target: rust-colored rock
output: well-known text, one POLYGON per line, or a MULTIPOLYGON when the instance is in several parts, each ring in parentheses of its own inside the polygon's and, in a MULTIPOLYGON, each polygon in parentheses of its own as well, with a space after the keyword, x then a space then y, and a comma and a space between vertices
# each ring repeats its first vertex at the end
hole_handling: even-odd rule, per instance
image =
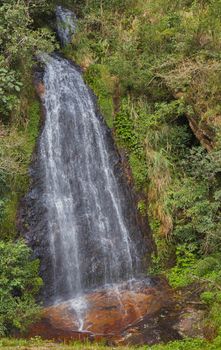
POLYGON ((85 299, 87 303, 87 308, 84 314, 82 331, 79 331, 79 322, 74 307, 74 300, 63 303, 46 308, 43 313, 42 320, 31 328, 28 336, 40 336, 45 339, 63 340, 74 339, 80 340, 85 339, 94 339, 98 340, 102 338, 110 339, 120 341, 122 334, 126 331, 131 328, 131 332, 139 333, 134 326, 146 317, 156 313, 168 303, 170 296, 169 288, 165 283, 155 286, 142 283, 136 283, 132 290, 124 288, 120 289, 113 288, 95 291, 85 295, 85 299))
POLYGON ((45 87, 43 83, 42 82, 38 82, 37 84, 36 82, 36 91, 39 97, 42 98, 44 96, 45 92, 45 87))

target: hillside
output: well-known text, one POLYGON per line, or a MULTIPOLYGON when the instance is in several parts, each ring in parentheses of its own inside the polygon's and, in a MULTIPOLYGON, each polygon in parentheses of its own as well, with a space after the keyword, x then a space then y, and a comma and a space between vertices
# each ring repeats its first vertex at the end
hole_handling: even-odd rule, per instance
MULTIPOLYGON (((55 34, 54 16, 56 1, 18 0, 0 1, 0 39, 1 43, 0 64, 0 266, 0 336, 11 336, 19 330, 24 331, 30 323, 39 317, 40 308, 35 299, 43 283, 39 275, 39 261, 31 259, 31 251, 23 241, 18 214, 30 185, 29 168, 41 125, 42 108, 34 87, 33 79, 36 66, 36 56, 43 51, 49 53, 59 49, 65 57, 77 63, 83 70, 85 80, 97 96, 100 109, 112 133, 119 152, 127 170, 128 181, 139 199, 137 206, 141 216, 148 218, 153 243, 151 262, 146 265, 146 275, 164 275, 181 296, 188 292, 194 303, 199 303, 205 312, 200 324, 200 333, 209 341, 215 341, 209 345, 200 340, 187 341, 186 345, 162 345, 162 349, 219 349, 221 296, 220 210, 221 186, 220 120, 221 32, 221 0, 184 0, 130 0, 120 1, 116 0, 62 1, 58 3, 76 12, 78 19, 77 34, 73 36, 71 44, 61 49, 55 34)), ((150 231, 147 224, 146 235, 150 231)))

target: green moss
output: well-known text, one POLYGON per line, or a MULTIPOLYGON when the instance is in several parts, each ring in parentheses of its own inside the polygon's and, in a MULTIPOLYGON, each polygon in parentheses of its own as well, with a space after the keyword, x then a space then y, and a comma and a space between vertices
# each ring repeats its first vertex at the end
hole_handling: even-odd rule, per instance
POLYGON ((147 208, 146 204, 144 200, 140 200, 138 203, 137 208, 141 214, 142 216, 146 216, 147 212, 147 208))
POLYGON ((1 163, 4 170, 1 174, 2 174, 0 181, 1 189, 1 204, 0 227, 0 237, 8 239, 16 236, 16 219, 17 211, 20 199, 26 192, 28 190, 29 182, 28 168, 30 164, 32 154, 39 131, 40 109, 40 103, 36 100, 31 99, 29 102, 28 111, 28 120, 27 125, 9 130, 5 128, 6 136, 1 141, 0 164, 1 163))

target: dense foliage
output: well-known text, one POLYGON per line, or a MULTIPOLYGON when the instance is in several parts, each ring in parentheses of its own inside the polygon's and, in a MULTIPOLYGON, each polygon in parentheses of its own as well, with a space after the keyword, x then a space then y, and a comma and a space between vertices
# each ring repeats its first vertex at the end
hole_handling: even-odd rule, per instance
POLYGON ((29 250, 23 242, 12 242, 17 235, 16 228, 16 216, 19 200, 27 190, 29 181, 28 174, 28 168, 39 127, 40 112, 39 103, 36 99, 33 86, 32 68, 35 63, 35 57, 42 51, 54 51, 55 43, 54 35, 50 29, 40 26, 36 21, 41 14, 50 10, 48 2, 44 0, 18 1, 9 0, 0 2, 0 335, 9 334, 17 329, 23 330, 38 316, 39 308, 34 300, 42 281, 38 276, 38 261, 31 261, 31 255, 29 250))
POLYGON ((38 291, 43 281, 38 276, 38 261, 31 261, 29 249, 27 247, 23 242, 18 242, 14 243, 10 242, 4 242, 0 241, 0 336, 11 332, 16 329, 25 330, 28 325, 35 320, 38 315, 34 297, 38 291))
MULTIPOLYGON (((143 215, 148 215, 157 248, 149 273, 165 273, 173 287, 185 287, 191 283, 200 284, 201 301, 208 307, 208 319, 204 321, 213 326, 217 335, 221 329, 221 319, 217 311, 221 306, 221 254, 220 216, 221 182, 220 101, 221 57, 220 53, 221 41, 221 0, 204 1, 200 0, 84 0, 62 0, 62 4, 76 10, 79 18, 77 34, 70 45, 64 49, 64 54, 81 65, 85 72, 85 79, 97 95, 101 109, 120 149, 125 153, 132 170, 135 189, 143 195, 137 207, 143 215)), ((28 276, 33 278, 30 289, 30 279, 20 280, 24 287, 19 293, 19 301, 13 291, 7 300, 9 306, 2 322, 2 334, 20 326, 21 318, 11 322, 14 303, 24 303, 24 325, 31 315, 34 303, 30 307, 30 313, 26 314, 28 303, 33 301, 36 283, 36 263, 29 263, 28 251, 21 262, 18 253, 26 247, 22 244, 10 243, 16 235, 16 212, 19 200, 28 188, 27 170, 38 131, 40 109, 32 88, 32 67, 35 61, 34 57, 42 51, 51 51, 57 47, 51 29, 47 27, 48 19, 56 1, 35 0, 27 1, 0 1, 0 194, 0 248, 4 252, 18 250, 15 254, 15 263, 19 270, 22 265, 26 266, 28 276)), ((168 349, 207 348, 203 341, 173 343, 168 349)), ((207 345, 209 349, 218 349, 218 345, 207 345)), ((6 282, 7 288, 11 288, 10 283, 6 282)), ((0 309, 4 306, 0 299, 0 309)))
POLYGON ((108 124, 113 130, 118 145, 126 154, 131 168, 136 189, 146 196, 137 206, 143 215, 148 214, 149 219, 157 247, 157 253, 153 257, 153 263, 149 273, 165 273, 173 287, 185 287, 192 283, 200 284, 201 300, 210 310, 208 320, 204 321, 219 332, 221 320, 216 311, 221 307, 220 298, 221 279, 220 246, 221 241, 220 228, 220 184, 221 157, 220 140, 220 67, 221 25, 219 19, 221 11, 221 1, 192 1, 157 0, 97 1, 85 1, 79 12, 79 32, 73 39, 72 44, 64 50, 65 54, 79 63, 85 69, 85 78, 98 96, 101 108, 108 124))

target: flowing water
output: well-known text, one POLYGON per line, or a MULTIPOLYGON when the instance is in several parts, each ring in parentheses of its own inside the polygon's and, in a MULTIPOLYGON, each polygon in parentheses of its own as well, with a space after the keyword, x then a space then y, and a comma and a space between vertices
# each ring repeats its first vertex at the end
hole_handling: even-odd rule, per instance
MULTIPOLYGON (((42 261, 41 271, 45 284, 45 293, 47 301, 53 304, 66 300, 72 300, 73 308, 78 315, 79 323, 79 330, 83 328, 82 315, 87 307, 84 297, 85 292, 96 288, 115 285, 117 294, 118 286, 125 281, 131 281, 141 273, 141 255, 142 238, 137 219, 134 199, 124 177, 120 160, 112 139, 110 130, 106 126, 97 109, 95 98, 84 82, 78 68, 67 60, 55 55, 43 55, 42 59, 45 67, 43 81, 45 88, 45 93, 42 98, 45 112, 45 120, 42 132, 38 142, 37 159, 32 171, 35 179, 30 196, 33 201, 31 219, 35 253, 42 261)), ((70 12, 59 7, 57 11, 58 25, 58 33, 63 44, 69 42, 75 29, 75 24, 70 12)))
POLYGON ((56 10, 57 26, 57 28, 58 36, 62 45, 65 45, 71 42, 72 36, 75 32, 76 28, 76 18, 74 14, 70 11, 61 7, 62 6, 58 6, 56 10))

